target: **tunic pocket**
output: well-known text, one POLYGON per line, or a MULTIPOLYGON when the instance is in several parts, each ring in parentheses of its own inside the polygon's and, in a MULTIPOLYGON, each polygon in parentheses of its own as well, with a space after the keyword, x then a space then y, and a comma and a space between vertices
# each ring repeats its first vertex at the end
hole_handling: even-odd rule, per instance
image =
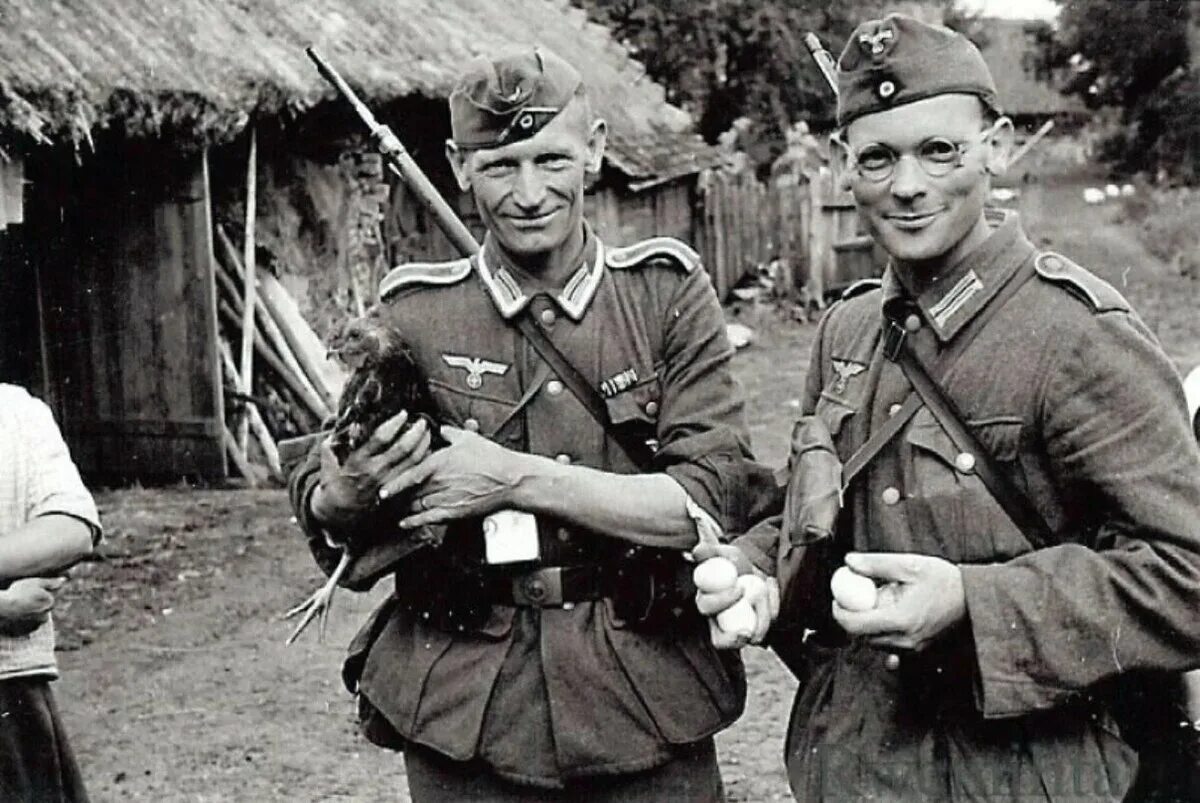
MULTIPOLYGON (((622 441, 640 450, 644 449, 641 455, 635 455, 635 459, 648 463, 659 448, 658 427, 662 397, 661 383, 657 373, 624 390, 604 399, 611 424, 621 433, 622 441)), ((638 467, 631 464, 625 470, 638 467)), ((614 470, 621 470, 615 466, 609 466, 614 470)), ((619 454, 615 452, 610 450, 610 455, 619 454)))
MULTIPOLYGON (((1004 560, 1028 551, 1031 547, 975 472, 976 465, 983 457, 960 449, 926 408, 921 408, 913 418, 901 441, 901 460, 905 503, 917 527, 926 529, 944 551, 945 557, 956 562, 971 562, 1004 560)), ((1004 471, 1008 471, 1018 452, 1021 429, 1020 419, 997 418, 971 422, 970 426, 1004 471)))
POLYGON ((624 390, 609 397, 605 400, 611 422, 617 425, 638 423, 652 427, 657 424, 661 402, 661 385, 657 373, 624 390))

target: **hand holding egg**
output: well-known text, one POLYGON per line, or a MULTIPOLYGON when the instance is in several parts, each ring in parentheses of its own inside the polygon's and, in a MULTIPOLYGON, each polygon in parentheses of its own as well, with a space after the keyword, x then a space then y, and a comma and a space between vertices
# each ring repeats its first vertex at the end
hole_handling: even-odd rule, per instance
POLYGON ((848 611, 866 611, 875 608, 878 600, 878 591, 872 579, 855 572, 847 566, 842 566, 833 573, 830 585, 834 600, 839 606, 848 611))
POLYGON ((717 556, 704 561, 697 566, 693 573, 693 580, 699 591, 706 593, 718 593, 739 586, 743 592, 742 597, 730 607, 716 614, 716 623, 718 628, 728 634, 744 638, 752 636, 757 626, 757 617, 749 600, 751 596, 762 592, 763 580, 753 575, 739 575, 736 566, 726 558, 717 556))

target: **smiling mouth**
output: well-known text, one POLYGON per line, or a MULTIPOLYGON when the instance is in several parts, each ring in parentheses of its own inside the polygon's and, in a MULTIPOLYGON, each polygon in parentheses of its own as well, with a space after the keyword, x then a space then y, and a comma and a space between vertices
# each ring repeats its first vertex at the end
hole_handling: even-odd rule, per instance
POLYGON ((553 216, 559 211, 555 209, 540 215, 532 216, 509 216, 509 220, 514 227, 521 229, 529 229, 540 228, 548 224, 553 216))
POLYGON ((915 230, 923 228, 930 224, 944 210, 939 208, 925 212, 915 213, 892 213, 884 216, 894 227, 905 230, 915 230))

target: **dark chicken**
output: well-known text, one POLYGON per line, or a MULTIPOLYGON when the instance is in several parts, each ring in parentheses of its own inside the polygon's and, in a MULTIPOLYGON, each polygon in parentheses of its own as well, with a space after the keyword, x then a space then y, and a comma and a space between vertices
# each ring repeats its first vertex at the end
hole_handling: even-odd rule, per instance
POLYGON ((353 372, 340 397, 331 446, 340 463, 367 440, 377 427, 402 410, 408 410, 411 425, 420 417, 427 419, 432 437, 432 449, 444 445, 436 423, 437 411, 427 380, 400 334, 384 320, 379 308, 375 307, 363 316, 349 320, 333 337, 328 352, 353 372))
MULTIPOLYGON (((431 437, 431 450, 448 444, 439 432, 437 409, 426 378, 400 334, 385 321, 380 308, 375 307, 364 315, 347 321, 329 342, 329 353, 353 372, 341 394, 330 440, 331 449, 340 464, 365 443, 379 426, 403 410, 410 414, 406 429, 422 418, 426 419, 431 437)), ((335 588, 355 563, 366 564, 373 568, 390 565, 436 539, 429 527, 405 533, 392 529, 383 539, 366 542, 353 541, 344 547, 342 557, 324 586, 285 614, 286 619, 304 614, 286 643, 291 644, 314 618, 320 617, 322 633, 335 588)), ((380 515, 396 522, 408 512, 412 494, 401 494, 380 504, 380 515)))

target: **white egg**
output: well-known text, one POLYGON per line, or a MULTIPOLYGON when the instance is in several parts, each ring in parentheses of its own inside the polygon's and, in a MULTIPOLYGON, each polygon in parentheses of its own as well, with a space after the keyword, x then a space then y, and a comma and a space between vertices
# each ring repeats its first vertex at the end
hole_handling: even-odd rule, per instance
POLYGON ((869 578, 856 573, 847 566, 841 566, 832 576, 830 585, 834 600, 843 608, 849 611, 865 611, 873 609, 876 605, 878 594, 877 589, 873 581, 869 578))
POLYGON ((750 599, 762 593, 765 583, 759 576, 752 574, 737 576, 736 584, 743 590, 743 599, 750 599))
POLYGON ((757 625, 757 617, 752 607, 743 597, 737 603, 718 614, 716 618, 718 627, 726 633, 746 637, 752 635, 757 625))
POLYGON ((708 593, 720 592, 731 588, 737 583, 738 575, 737 569, 733 562, 726 558, 718 556, 706 560, 697 565, 693 572, 693 580, 698 590, 708 593))

